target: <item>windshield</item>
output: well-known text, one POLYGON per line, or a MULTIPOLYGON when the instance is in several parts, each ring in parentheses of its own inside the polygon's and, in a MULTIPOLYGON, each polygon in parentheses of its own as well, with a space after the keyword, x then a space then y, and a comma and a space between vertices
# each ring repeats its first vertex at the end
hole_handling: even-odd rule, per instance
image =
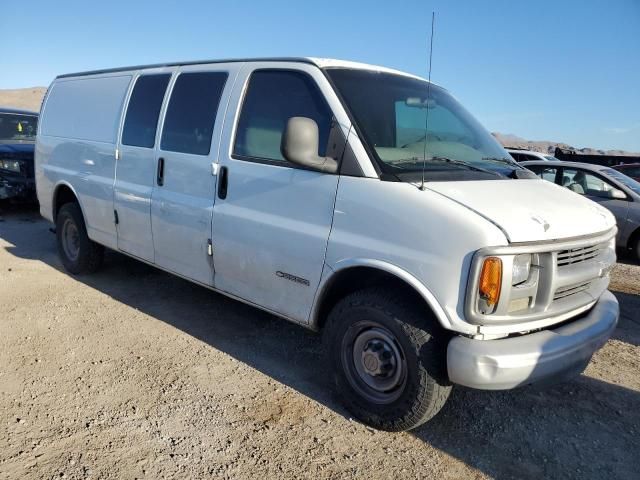
POLYGON ((0 113, 0 141, 15 140, 21 140, 34 141, 36 137, 37 125, 38 117, 34 115, 17 114, 9 113, 0 113))
POLYGON ((555 157, 550 155, 545 155, 544 157, 549 161, 558 161, 560 160, 555 157))
POLYGON ((520 168, 497 141, 445 90, 432 84, 427 98, 428 82, 401 75, 362 70, 336 68, 326 70, 351 113, 381 170, 405 181, 414 181, 421 176, 426 152, 425 180, 495 179, 520 168), (424 134, 428 114, 428 134, 424 134))
POLYGON ((640 182, 639 182, 619 171, 609 168, 604 170, 608 175, 624 185, 630 189, 637 194, 640 195, 640 182))

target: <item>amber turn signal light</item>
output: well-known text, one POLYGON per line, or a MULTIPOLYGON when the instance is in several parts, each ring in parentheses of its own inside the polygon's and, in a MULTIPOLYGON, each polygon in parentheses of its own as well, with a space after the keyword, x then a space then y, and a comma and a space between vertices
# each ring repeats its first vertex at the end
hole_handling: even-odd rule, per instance
POLYGON ((484 260, 480 276, 479 287, 480 296, 484 299, 488 306, 493 306, 499 301, 500 296, 502 277, 502 261, 496 257, 489 257, 484 260))

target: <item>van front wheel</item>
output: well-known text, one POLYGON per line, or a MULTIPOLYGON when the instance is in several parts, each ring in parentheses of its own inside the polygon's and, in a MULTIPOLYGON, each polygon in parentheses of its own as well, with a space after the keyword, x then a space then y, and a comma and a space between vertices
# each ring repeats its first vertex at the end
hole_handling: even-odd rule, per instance
POLYGON ((73 274, 77 274, 90 273, 95 271, 101 266, 103 259, 104 248, 98 244, 89 239, 82 213, 77 203, 67 203, 61 207, 57 215, 56 222, 56 232, 58 252, 61 260, 65 269, 73 274))
POLYGON ((373 288, 351 294, 339 302, 330 314, 325 332, 325 341, 337 390, 352 414, 365 423, 375 428, 390 431, 400 431, 412 429, 426 422, 438 413, 448 398, 451 388, 446 378, 446 343, 435 333, 439 331, 434 319, 429 316, 409 298, 378 288, 373 288))

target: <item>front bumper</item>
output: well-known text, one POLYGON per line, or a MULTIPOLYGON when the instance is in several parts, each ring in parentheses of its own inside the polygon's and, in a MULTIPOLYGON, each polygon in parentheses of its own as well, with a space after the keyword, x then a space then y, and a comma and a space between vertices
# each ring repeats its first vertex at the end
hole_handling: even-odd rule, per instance
POLYGON ((0 200, 11 199, 16 199, 32 201, 36 198, 35 182, 33 178, 29 178, 18 176, 0 174, 0 200))
POLYGON ((454 337, 449 343, 447 353, 447 365, 449 378, 452 383, 483 390, 503 390, 538 382, 551 382, 581 373, 587 365, 595 351, 605 343, 617 325, 619 314, 618 301, 611 292, 605 291, 590 311, 580 319, 556 328, 511 338, 492 340, 476 340, 464 337, 454 337))

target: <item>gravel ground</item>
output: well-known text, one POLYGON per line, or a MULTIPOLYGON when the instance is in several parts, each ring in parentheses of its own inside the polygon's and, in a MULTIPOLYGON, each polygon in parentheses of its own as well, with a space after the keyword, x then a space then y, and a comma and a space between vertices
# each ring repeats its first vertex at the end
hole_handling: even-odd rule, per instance
POLYGON ((616 334, 594 358, 584 374, 572 381, 543 389, 528 387, 514 391, 493 393, 456 388, 447 406, 433 421, 414 432, 393 434, 375 431, 352 420, 331 392, 318 337, 303 329, 115 253, 108 253, 103 271, 91 276, 72 277, 63 272, 48 225, 32 210, 12 208, 0 218, 0 478, 366 478, 638 478, 640 462, 640 266, 620 262, 613 272, 612 288, 621 302, 622 314, 616 334))

